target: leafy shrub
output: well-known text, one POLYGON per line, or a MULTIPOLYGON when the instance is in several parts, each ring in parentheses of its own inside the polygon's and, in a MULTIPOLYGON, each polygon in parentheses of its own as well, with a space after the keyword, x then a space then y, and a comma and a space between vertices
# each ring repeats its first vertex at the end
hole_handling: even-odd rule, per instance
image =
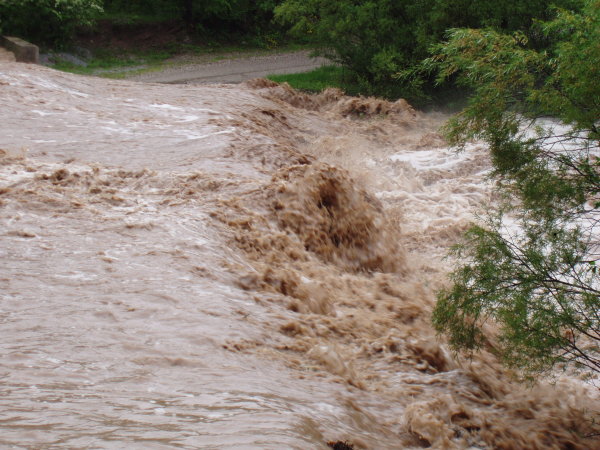
POLYGON ((58 44, 63 43, 70 39, 77 26, 90 25, 98 13, 102 12, 102 0, 5 0, 0 3, 0 26, 4 34, 15 35, 40 44, 58 44))
MULTIPOLYGON (((480 0, 419 0, 405 1, 383 0, 286 0, 275 8, 276 19, 291 26, 291 33, 310 39, 320 48, 320 52, 349 69, 363 86, 364 93, 388 96, 414 96, 424 79, 415 81, 408 77, 398 77, 403 73, 411 73, 428 54, 430 46, 440 41, 448 28, 467 27, 473 28, 485 26, 508 31, 522 30, 528 34, 535 19, 548 19, 552 14, 548 2, 541 0, 480 0)), ((555 0, 554 4, 571 9, 580 7, 580 0, 555 0)), ((531 44, 538 44, 532 35, 531 44)))
POLYGON ((257 34, 270 26, 274 8, 281 0, 137 0, 128 1, 124 0, 105 0, 105 8, 112 13, 140 14, 165 19, 181 18, 191 26, 196 27, 197 31, 211 35, 215 33, 236 34, 255 33, 257 34))

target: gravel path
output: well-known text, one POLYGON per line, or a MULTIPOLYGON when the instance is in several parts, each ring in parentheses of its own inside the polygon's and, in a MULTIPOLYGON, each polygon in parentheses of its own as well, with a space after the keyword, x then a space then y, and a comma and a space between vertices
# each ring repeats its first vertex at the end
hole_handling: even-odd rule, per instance
POLYGON ((328 63, 328 59, 311 57, 309 51, 298 51, 293 52, 255 56, 248 56, 221 60, 216 62, 202 63, 190 63, 165 68, 158 71, 149 72, 128 77, 128 79, 139 81, 176 84, 239 83, 254 78, 263 77, 273 74, 279 74, 296 73, 309 71, 328 63))

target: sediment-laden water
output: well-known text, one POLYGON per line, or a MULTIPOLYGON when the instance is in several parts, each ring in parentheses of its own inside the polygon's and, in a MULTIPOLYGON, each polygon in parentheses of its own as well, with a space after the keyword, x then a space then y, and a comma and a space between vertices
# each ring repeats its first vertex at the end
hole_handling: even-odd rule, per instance
POLYGON ((358 448, 594 448, 591 421, 599 408, 597 389, 572 377, 561 377, 556 384, 520 385, 486 352, 469 361, 456 361, 428 324, 436 288, 442 285, 452 262, 442 258, 477 212, 494 200, 485 177, 490 166, 483 146, 473 145, 460 155, 447 148, 437 129, 447 117, 416 112, 407 103, 349 98, 334 90, 312 97, 260 79, 238 86, 168 86, 80 77, 29 65, 8 63, 0 65, 0 446, 32 448, 327 448, 327 441, 346 440, 358 448))

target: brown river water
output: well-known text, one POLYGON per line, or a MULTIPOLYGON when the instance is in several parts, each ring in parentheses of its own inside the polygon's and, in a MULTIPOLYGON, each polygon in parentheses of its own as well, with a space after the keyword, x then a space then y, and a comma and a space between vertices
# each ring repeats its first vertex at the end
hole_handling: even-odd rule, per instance
POLYGON ((21 63, 0 64, 0 446, 6 448, 102 448, 327 449, 327 441, 348 441, 357 449, 445 448, 584 449, 600 447, 591 425, 599 410, 598 389, 570 375, 523 386, 487 352, 468 360, 456 360, 428 323, 438 287, 442 286, 452 261, 442 258, 476 214, 494 200, 486 176, 489 166, 485 148, 474 144, 460 155, 447 148, 437 130, 447 116, 415 112, 406 102, 348 98, 333 89, 312 97, 261 79, 238 85, 190 86, 148 84, 81 77, 21 63))

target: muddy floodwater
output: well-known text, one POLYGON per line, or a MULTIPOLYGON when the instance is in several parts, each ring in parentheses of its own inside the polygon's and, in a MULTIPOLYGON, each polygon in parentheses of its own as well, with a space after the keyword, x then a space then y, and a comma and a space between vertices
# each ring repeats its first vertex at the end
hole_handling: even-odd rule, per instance
POLYGON ((442 257, 470 223, 494 199, 486 175, 490 167, 485 148, 475 144, 457 155, 436 132, 446 116, 416 112, 405 102, 350 98, 333 89, 312 97, 261 79, 239 85, 187 86, 149 84, 81 77, 26 64, 3 63, 0 69, 0 445, 5 448, 101 448, 328 449, 327 441, 348 441, 357 449, 443 448, 518 449, 598 448, 591 422, 599 408, 597 388, 572 376, 523 387, 485 351, 471 361, 455 359, 429 325, 436 294, 452 264, 442 257))

